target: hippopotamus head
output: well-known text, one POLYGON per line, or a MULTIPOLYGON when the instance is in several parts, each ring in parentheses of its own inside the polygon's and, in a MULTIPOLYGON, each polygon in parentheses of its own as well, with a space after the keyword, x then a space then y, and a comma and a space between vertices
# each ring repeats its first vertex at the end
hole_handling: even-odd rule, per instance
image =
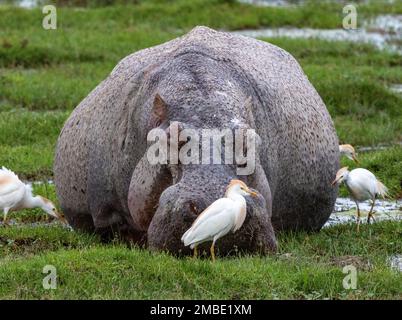
MULTIPOLYGON (((136 167, 133 174, 128 195, 129 209, 136 228, 147 232, 148 245, 152 248, 165 249, 177 253, 186 253, 190 250, 184 247, 180 240, 182 235, 202 211, 217 199, 223 197, 227 186, 232 179, 241 179, 258 193, 258 198, 247 197, 247 216, 243 227, 234 234, 228 235, 219 241, 218 249, 222 253, 234 252, 238 250, 265 252, 276 248, 276 242, 270 219, 272 206, 269 185, 259 162, 259 147, 261 140, 254 127, 253 114, 253 98, 246 93, 230 95, 231 92, 242 92, 231 79, 220 79, 220 89, 204 95, 199 92, 208 81, 207 78, 201 87, 195 84, 195 79, 182 80, 187 74, 172 76, 168 71, 162 79, 158 78, 160 87, 165 88, 164 92, 154 92, 152 100, 147 103, 151 105, 147 122, 148 150, 136 167), (168 79, 169 83, 163 80, 168 79)), ((214 81, 218 81, 220 72, 216 68, 214 81)))

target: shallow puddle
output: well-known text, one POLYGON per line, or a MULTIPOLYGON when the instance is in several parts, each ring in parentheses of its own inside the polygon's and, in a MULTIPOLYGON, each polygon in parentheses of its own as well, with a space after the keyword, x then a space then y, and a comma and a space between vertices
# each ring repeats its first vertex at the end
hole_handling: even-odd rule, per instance
POLYGON ((32 8, 36 7, 40 4, 40 0, 7 0, 1 3, 7 4, 11 4, 19 7, 26 8, 32 8))
POLYGON ((305 1, 303 0, 238 0, 238 2, 246 4, 250 4, 258 6, 271 7, 288 7, 294 5, 301 4, 305 1))
POLYGON ((397 94, 398 94, 402 95, 402 84, 392 84, 394 85, 390 85, 389 89, 393 92, 397 94))
POLYGON ((45 180, 47 181, 43 180, 45 181, 23 181, 24 183, 32 186, 33 185, 41 185, 45 184, 52 185, 54 184, 54 181, 52 180, 45 180))
MULTIPOLYGON (((334 211, 324 226, 327 227, 342 223, 347 223, 356 222, 356 205, 354 201, 348 198, 337 198, 335 206, 334 211)), ((375 219, 378 221, 390 220, 397 221, 402 220, 402 200, 393 200, 395 201, 383 200, 377 199, 374 206, 375 219)), ((360 202, 359 205, 361 212, 361 223, 366 223, 367 214, 371 208, 371 204, 368 200, 364 202, 360 202)))
POLYGON ((357 146, 356 148, 357 152, 362 152, 379 151, 384 150, 392 148, 396 146, 398 146, 402 147, 402 141, 398 141, 393 144, 380 144, 372 146, 357 146))
POLYGON ((402 15, 380 15, 375 18, 365 21, 362 28, 354 30, 338 29, 323 29, 301 28, 272 28, 232 31, 234 33, 256 38, 274 38, 278 37, 301 38, 315 38, 332 41, 347 41, 361 43, 369 43, 382 50, 385 49, 402 54, 402 15))
POLYGON ((397 271, 402 272, 402 255, 394 255, 389 258, 389 263, 392 269, 396 270, 397 271))

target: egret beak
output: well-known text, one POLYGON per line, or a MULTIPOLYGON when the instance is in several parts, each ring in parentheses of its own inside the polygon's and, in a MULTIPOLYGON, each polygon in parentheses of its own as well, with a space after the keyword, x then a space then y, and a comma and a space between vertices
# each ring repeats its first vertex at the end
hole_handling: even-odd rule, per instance
POLYGON ((67 224, 68 224, 67 220, 65 219, 64 215, 57 211, 56 210, 56 215, 57 217, 62 223, 67 224))
POLYGON ((252 197, 258 197, 258 193, 253 191, 249 189, 248 192, 252 197))
POLYGON ((355 153, 353 153, 352 156, 352 160, 357 164, 359 164, 359 162, 357 158, 355 153))
POLYGON ((335 186, 338 182, 339 178, 337 179, 336 179, 330 184, 333 186, 335 186))

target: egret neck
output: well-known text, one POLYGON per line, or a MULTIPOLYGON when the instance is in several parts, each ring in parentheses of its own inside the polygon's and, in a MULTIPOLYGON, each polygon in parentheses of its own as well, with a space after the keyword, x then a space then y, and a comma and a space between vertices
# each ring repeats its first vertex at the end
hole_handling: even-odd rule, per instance
POLYGON ((239 191, 234 188, 232 187, 233 188, 229 188, 226 193, 226 197, 229 198, 234 201, 240 203, 238 204, 242 206, 240 207, 246 207, 246 201, 244 197, 240 194, 237 192, 239 191))
POLYGON ((232 200, 236 203, 236 207, 239 209, 235 212, 235 224, 233 230, 237 230, 241 227, 244 222, 246 215, 246 199, 239 193, 239 189, 240 190, 238 186, 234 186, 230 188, 229 188, 226 193, 226 197, 232 200))
POLYGON ((45 202, 41 196, 27 196, 26 194, 24 201, 25 207, 28 208, 40 208, 45 210, 46 211, 44 208, 46 207, 46 203, 45 202))

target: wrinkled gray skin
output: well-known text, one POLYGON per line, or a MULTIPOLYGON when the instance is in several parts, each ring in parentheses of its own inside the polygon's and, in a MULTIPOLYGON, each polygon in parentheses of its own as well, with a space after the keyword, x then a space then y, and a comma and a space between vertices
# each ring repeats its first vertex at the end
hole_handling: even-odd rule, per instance
POLYGON ((274 229, 318 231, 328 218, 334 205, 337 189, 331 187, 331 182, 339 166, 338 142, 332 121, 323 102, 293 57, 282 49, 264 42, 203 27, 197 27, 186 35, 158 46, 139 51, 123 59, 106 79, 83 100, 67 121, 59 137, 54 168, 56 188, 62 209, 73 228, 99 233, 107 238, 116 233, 122 237, 148 246, 153 249, 164 249, 177 254, 191 252, 181 244, 180 238, 201 211, 216 199, 222 197, 230 180, 237 177, 234 165, 150 165, 146 159, 147 133, 156 126, 166 129, 175 120, 183 127, 200 128, 254 128, 262 140, 257 150, 256 169, 254 175, 238 177, 260 193, 258 198, 247 197, 247 217, 242 229, 217 241, 217 249, 222 255, 241 250, 264 253, 276 249, 274 229))

